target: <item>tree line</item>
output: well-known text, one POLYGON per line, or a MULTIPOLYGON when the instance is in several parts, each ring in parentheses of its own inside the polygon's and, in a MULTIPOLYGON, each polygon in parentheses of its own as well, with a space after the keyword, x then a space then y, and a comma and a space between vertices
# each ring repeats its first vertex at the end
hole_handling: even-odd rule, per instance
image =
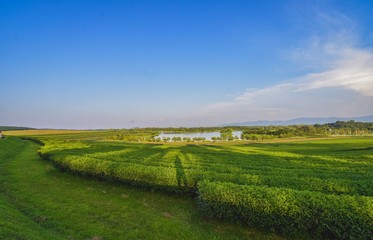
POLYGON ((158 137, 162 133, 192 133, 215 132, 220 132, 220 137, 212 137, 211 140, 215 142, 220 141, 254 140, 264 140, 280 138, 303 137, 314 137, 338 135, 352 136, 371 135, 373 134, 373 122, 356 122, 352 120, 350 121, 339 121, 332 123, 323 124, 305 125, 277 126, 242 126, 220 127, 208 127, 186 128, 182 127, 178 128, 140 128, 113 130, 114 134, 107 137, 108 140, 118 140, 138 142, 203 142, 208 140, 203 137, 196 137, 192 138, 188 137, 158 137), (240 137, 233 135, 233 131, 243 131, 240 137))

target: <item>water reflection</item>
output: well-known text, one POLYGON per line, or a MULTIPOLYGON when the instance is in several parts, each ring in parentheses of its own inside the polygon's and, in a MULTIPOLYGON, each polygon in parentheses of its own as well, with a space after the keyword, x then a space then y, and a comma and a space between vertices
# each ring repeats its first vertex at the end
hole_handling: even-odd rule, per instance
MULTIPOLYGON (((190 139, 197 138, 204 138, 207 140, 211 141, 213 137, 221 137, 220 132, 206 132, 188 133, 164 133, 162 132, 158 137, 162 139, 165 138, 169 138, 171 139, 175 137, 180 137, 181 139, 186 138, 192 138, 190 139)), ((236 137, 240 138, 242 131, 233 131, 233 137, 236 137)))

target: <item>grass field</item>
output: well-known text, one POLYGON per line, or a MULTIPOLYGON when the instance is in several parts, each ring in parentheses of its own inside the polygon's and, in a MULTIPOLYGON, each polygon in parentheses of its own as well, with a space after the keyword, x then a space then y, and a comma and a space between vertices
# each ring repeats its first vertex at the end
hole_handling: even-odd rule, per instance
MULTIPOLYGON (((146 144, 102 141, 105 132, 93 132, 62 133, 55 135, 38 135, 32 136, 45 144, 40 150, 40 154, 60 168, 80 174, 75 177, 55 169, 50 163, 41 161, 34 155, 34 161, 28 161, 18 155, 18 165, 3 161, 3 171, 7 170, 7 183, 1 189, 22 198, 16 202, 16 209, 26 209, 26 219, 43 219, 37 225, 81 239, 97 236, 107 239, 113 239, 119 234, 125 238, 164 238, 178 234, 184 239, 230 238, 279 238, 274 235, 269 235, 250 230, 249 226, 262 230, 284 234, 292 238, 369 239, 373 233, 373 137, 356 137, 289 141, 262 143, 196 144, 146 144), (102 219, 108 219, 109 223, 90 222, 77 224, 85 219, 91 219, 90 210, 98 208, 106 209, 98 215, 102 219), (46 196, 30 190, 32 185, 48 186, 51 181, 51 187, 45 191, 49 203, 45 205, 38 203, 46 196), (62 205, 71 209, 71 217, 53 210, 62 205), (155 235, 148 236, 145 229, 141 230, 141 222, 146 220, 155 235), (127 196, 140 196, 136 201, 140 204, 124 205, 133 199, 127 196), (81 176, 89 176, 116 182, 112 184, 81 176), (122 222, 139 227, 136 231, 124 227, 122 222), (37 216, 29 209, 36 209, 44 213, 37 216), (126 212, 130 209, 142 214, 138 216, 126 212), (86 203, 74 204, 79 199, 85 199, 86 203), (162 220, 174 222, 163 225, 162 220), (215 219, 206 221, 205 215, 215 219), (96 192, 88 188, 103 189, 96 192), (65 185, 65 178, 72 181, 65 185), (34 179, 29 184, 26 179, 34 179), (148 212, 150 207, 156 212, 148 212), (228 219, 230 223, 219 219, 228 219), (68 228, 70 232, 61 231, 68 228), (92 193, 103 194, 99 196, 92 193)), ((38 145, 12 137, 5 140, 29 146, 36 153, 38 145)), ((10 197, 6 202, 14 202, 14 197, 10 197)))
POLYGON ((277 236, 272 234, 265 234, 253 229, 234 224, 229 224, 204 218, 196 209, 195 201, 191 197, 173 195, 130 187, 89 178, 84 178, 63 172, 55 168, 50 162, 40 159, 36 153, 40 146, 30 141, 23 141, 12 136, 0 141, 0 239, 281 239, 277 236))

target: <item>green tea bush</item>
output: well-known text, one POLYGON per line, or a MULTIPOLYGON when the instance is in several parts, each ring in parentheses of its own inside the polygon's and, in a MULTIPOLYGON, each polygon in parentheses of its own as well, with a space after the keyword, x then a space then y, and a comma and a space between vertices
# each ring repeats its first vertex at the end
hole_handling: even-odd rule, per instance
POLYGON ((338 196, 306 191, 300 191, 284 188, 275 188, 271 187, 239 185, 231 183, 213 182, 205 180, 198 183, 198 201, 200 209, 207 215, 220 218, 240 221, 259 228, 295 235, 312 234, 313 237, 331 239, 371 239, 373 235, 373 197, 340 195, 338 196))
MULTIPOLYGON (((154 185, 188 191, 195 191, 196 183, 202 179, 224 182, 230 182, 243 185, 250 185, 291 188, 297 190, 304 190, 320 192, 328 194, 343 194, 373 196, 373 182, 363 178, 354 176, 351 171, 315 172, 312 168, 302 169, 291 168, 285 163, 272 162, 270 167, 266 166, 255 166, 255 162, 242 162, 238 159, 233 158, 231 161, 221 160, 222 156, 213 155, 214 159, 196 159, 192 157, 183 157, 169 151, 149 148, 141 149, 122 148, 112 151, 110 146, 102 145, 92 146, 85 143, 72 141, 48 141, 41 149, 41 155, 52 160, 57 166, 85 175, 89 175, 144 185, 154 185), (180 163, 176 164, 178 157, 180 163), (81 154, 88 151, 88 154, 81 154), (127 169, 135 169, 130 171, 127 169)), ((231 157, 236 157, 232 153, 231 157)))
POLYGON ((201 145, 141 144, 110 142, 43 139, 45 145, 41 147, 40 154, 61 168, 80 174, 142 186, 177 192, 197 193, 200 208, 207 215, 237 220, 263 229, 301 236, 306 234, 315 238, 344 239, 372 239, 373 199, 373 171, 371 146, 373 139, 341 140, 332 140, 316 142, 309 147, 309 142, 303 143, 256 145, 201 145))
POLYGON ((138 164, 122 164, 117 162, 98 160, 93 158, 81 156, 68 156, 64 157, 48 156, 43 155, 54 162, 57 167, 82 175, 100 177, 109 180, 113 180, 128 183, 130 184, 151 187, 160 188, 164 190, 178 192, 191 192, 195 190, 196 181, 188 181, 186 177, 181 176, 177 176, 177 173, 174 168, 155 166, 149 166, 138 164))

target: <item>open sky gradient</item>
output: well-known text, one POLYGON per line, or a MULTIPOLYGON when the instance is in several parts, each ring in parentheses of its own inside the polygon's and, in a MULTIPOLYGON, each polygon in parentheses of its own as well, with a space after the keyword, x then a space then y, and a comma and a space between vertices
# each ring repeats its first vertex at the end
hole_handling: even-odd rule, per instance
POLYGON ((204 1, 114 1, 76 0, 54 1, 38 1, 0 0, 0 125, 14 125, 47 128, 121 128, 155 126, 212 126, 230 122, 261 120, 282 120, 300 117, 347 117, 369 115, 373 114, 373 0, 324 0, 204 1))

